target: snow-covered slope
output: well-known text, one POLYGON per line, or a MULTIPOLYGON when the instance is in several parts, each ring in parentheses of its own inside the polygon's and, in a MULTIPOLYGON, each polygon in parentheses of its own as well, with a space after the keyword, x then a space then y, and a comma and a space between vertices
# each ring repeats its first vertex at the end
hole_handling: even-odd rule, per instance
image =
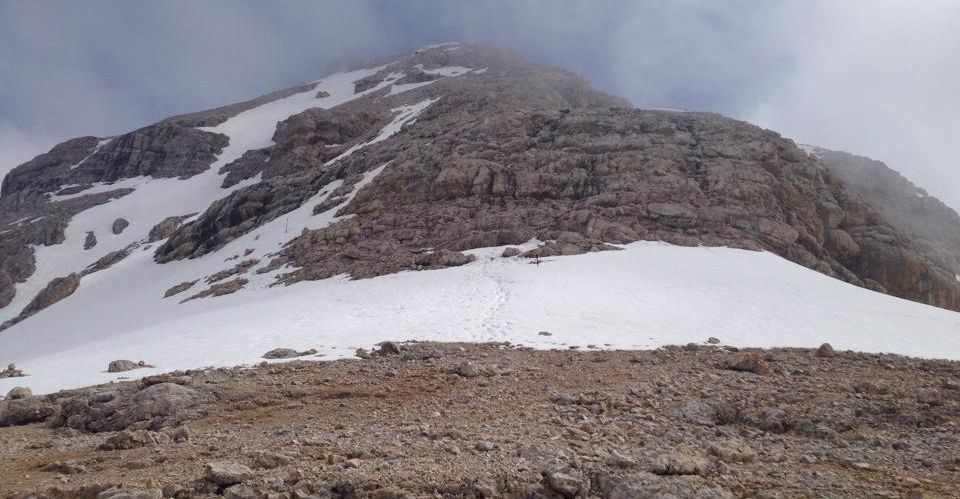
MULTIPOLYGON (((0 362, 14 362, 32 376, 0 381, 0 390, 23 384, 41 393, 118 378, 103 371, 111 360, 126 358, 156 364, 156 370, 134 371, 129 377, 177 369, 258 363, 262 354, 275 347, 317 348, 325 359, 353 356, 354 349, 387 340, 507 341, 542 348, 644 348, 704 341, 711 335, 730 345, 815 347, 825 341, 838 348, 960 360, 960 314, 872 292, 830 278, 769 253, 719 248, 688 248, 656 243, 633 243, 622 250, 548 259, 536 266, 523 259, 498 257, 502 248, 475 251, 479 260, 463 267, 421 272, 407 272, 366 280, 329 279, 188 302, 180 306, 146 299, 136 287, 157 277, 119 271, 116 277, 85 283, 86 289, 31 320, 31 335, 0 335, 0 362)), ((122 263, 136 269, 148 255, 122 263)), ((175 270, 154 266, 157 275, 175 270)))
MULTIPOLYGON (((229 137, 229 143, 206 172, 186 179, 138 177, 92 187, 79 193, 61 196, 51 196, 51 200, 63 200, 99 192, 125 188, 134 188, 134 193, 84 211, 73 218, 66 230, 66 240, 58 245, 33 247, 38 268, 25 283, 15 285, 17 293, 10 305, 0 309, 0 323, 13 318, 53 279, 81 271, 106 255, 145 240, 150 229, 167 217, 201 213, 214 201, 224 197, 233 191, 257 182, 256 178, 225 188, 220 187, 226 174, 219 174, 220 168, 241 157, 245 152, 270 146, 278 122, 310 108, 330 108, 357 99, 391 85, 397 76, 361 92, 354 92, 354 82, 378 72, 386 65, 354 71, 334 74, 318 81, 315 88, 244 111, 215 127, 202 128, 208 131, 225 134, 229 137), (129 221, 130 227, 120 234, 111 234, 111 224, 120 217, 129 221), (92 249, 83 249, 87 232, 98 234, 98 244, 92 249)), ((351 148, 330 162, 335 162, 366 146, 382 141, 399 132, 404 125, 415 120, 435 100, 427 100, 413 105, 394 109, 394 119, 372 140, 351 148)), ((217 257, 207 258, 202 263, 190 265, 186 273, 172 272, 166 267, 158 279, 169 287, 185 280, 193 280, 233 266, 223 262, 225 251, 220 251, 217 257), (182 281, 170 282, 162 277, 178 275, 182 281)), ((250 258, 262 257, 299 233, 303 228, 316 228, 323 217, 306 219, 299 214, 290 214, 304 224, 290 226, 288 214, 283 225, 285 238, 274 238, 273 246, 267 247, 263 241, 257 242, 258 252, 246 255, 250 258)), ((113 276, 113 272, 108 271, 84 280, 84 288, 92 280, 113 276)), ((316 200, 320 200, 339 185, 331 185, 318 194, 316 200)), ((437 74, 462 75, 461 67, 437 74)), ((33 330, 35 326, 23 325, 15 330, 33 330)), ((144 244, 141 251, 148 252, 153 246, 144 244)), ((252 236, 242 240, 249 243, 252 236)))

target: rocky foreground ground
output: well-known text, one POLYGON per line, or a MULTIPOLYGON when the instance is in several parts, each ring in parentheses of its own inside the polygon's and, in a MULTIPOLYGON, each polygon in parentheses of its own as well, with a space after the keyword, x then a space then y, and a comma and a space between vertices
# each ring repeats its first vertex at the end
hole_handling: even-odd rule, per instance
POLYGON ((743 351, 704 344, 647 351, 534 351, 507 345, 418 343, 386 346, 362 360, 288 363, 182 373, 55 394, 0 401, 0 424, 11 425, 0 430, 0 496, 121 498, 225 496, 235 498, 458 497, 574 498, 579 497, 959 497, 960 489, 960 363, 884 355, 795 349, 743 351))

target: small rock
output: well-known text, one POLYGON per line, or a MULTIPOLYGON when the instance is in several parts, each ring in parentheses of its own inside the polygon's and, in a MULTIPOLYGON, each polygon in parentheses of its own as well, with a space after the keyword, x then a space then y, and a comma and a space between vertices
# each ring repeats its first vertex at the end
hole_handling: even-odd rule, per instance
POLYGON ((348 459, 343 462, 344 469, 345 468, 358 468, 362 465, 362 461, 359 459, 353 458, 355 459, 348 459))
POLYGON ((770 371, 769 363, 761 357, 759 353, 754 352, 752 353, 747 353, 735 361, 728 361, 726 365, 727 369, 738 371, 749 372, 760 375, 768 374, 770 371))
POLYGON ((269 351, 262 355, 262 358, 267 359, 281 359, 294 358, 300 356, 299 352, 293 349, 289 348, 276 348, 269 351))
POLYGON ((386 355, 398 355, 401 353, 401 349, 399 345, 390 341, 380 343, 378 353, 383 356, 386 355))
POLYGON ((559 494, 566 499, 570 499, 586 497, 590 489, 590 480, 571 471, 552 471, 544 473, 544 485, 550 490, 559 494))
POLYGON ((920 481, 911 477, 899 477, 899 481, 901 485, 907 488, 912 489, 920 488, 923 485, 920 481))
POLYGON ((301 352, 299 352, 291 348, 275 348, 262 355, 264 359, 292 359, 298 357, 305 357, 317 353, 316 349, 305 350, 301 352))
POLYGON ((253 461, 255 467, 263 469, 273 469, 292 463, 293 459, 285 455, 267 451, 254 452, 253 461))
MULTIPOLYGON (((251 486, 241 483, 228 487, 223 490, 223 497, 226 499, 258 499, 265 496, 263 494, 251 486)), ((307 497, 305 496, 297 496, 300 497, 307 497)))
POLYGON ((366 360, 371 358, 371 356, 369 352, 363 348, 357 348, 355 352, 355 356, 361 359, 362 359, 366 360))
POLYGON ((117 218, 112 224, 111 229, 112 233, 116 235, 120 234, 129 226, 129 222, 123 218, 117 218))
POLYGON ((18 386, 12 389, 7 393, 6 398, 11 400, 24 399, 32 396, 32 392, 30 388, 26 387, 18 386))
POLYGON ((189 428, 185 426, 181 426, 164 432, 173 442, 178 443, 188 442, 192 440, 193 436, 193 432, 189 428))
POLYGON ((531 461, 551 461, 559 459, 563 456, 562 452, 543 443, 535 443, 535 444, 522 448, 518 454, 523 459, 531 461))
POLYGON ((127 490, 114 487, 97 494, 96 499, 160 499, 163 497, 161 489, 133 490, 127 490))
POLYGON ((654 473, 660 475, 698 475, 702 476, 706 474, 710 465, 705 459, 695 456, 683 454, 670 454, 668 455, 662 455, 657 458, 651 470, 654 473))
POLYGON ((548 331, 540 331, 538 334, 538 335, 543 336, 553 336, 551 335, 553 334, 548 331))
POLYGON ((918 402, 932 406, 938 406, 942 404, 942 400, 940 392, 938 390, 930 388, 919 389, 917 393, 917 400, 918 402))
POLYGON ((676 416, 687 422, 708 426, 725 425, 739 422, 742 418, 741 410, 737 406, 732 403, 722 399, 711 399, 707 400, 695 399, 691 399, 674 411, 676 416))
POLYGON ((97 239, 95 233, 91 231, 87 231, 83 247, 84 250, 89 250, 97 245, 97 239))
POLYGON ((836 431, 829 427, 823 424, 800 424, 797 429, 797 433, 810 438, 814 438, 824 440, 830 440, 836 437, 836 431))
POLYGON ((506 248, 505 248, 501 255, 502 257, 507 258, 513 257, 518 255, 521 254, 521 250, 515 247, 508 247, 506 248))
POLYGON ((476 450, 483 452, 491 451, 495 449, 495 445, 488 441, 478 441, 475 446, 476 450))
POLYGON ((133 370, 142 367, 139 363, 128 360, 116 360, 111 362, 108 367, 107 372, 112 373, 123 372, 133 370))
POLYGON ((890 393, 890 388, 884 384, 871 381, 860 381, 854 385, 854 390, 858 393, 862 393, 872 395, 885 395, 890 393))
POLYGON ((707 339, 707 343, 710 344, 719 344, 720 342, 719 338, 713 337, 712 336, 707 339))
POLYGON ((0 372, 0 378, 23 377, 25 376, 23 372, 16 368, 15 364, 9 364, 6 369, 0 372))
POLYGON ((253 473, 251 469, 241 464, 225 462, 211 462, 206 464, 205 469, 205 478, 209 481, 219 486, 228 486, 240 483, 253 477, 253 473))
POLYGON ((721 461, 727 463, 749 463, 755 461, 756 455, 749 446, 741 444, 715 443, 710 445, 708 451, 709 455, 715 456, 721 461))
POLYGON ((465 361, 455 366, 454 372, 460 376, 467 378, 471 378, 476 377, 481 375, 481 373, 477 366, 471 362, 465 361))
POLYGON ((610 451, 610 453, 606 460, 607 465, 617 468, 632 468, 636 466, 636 464, 634 460, 622 454, 615 449, 610 451))
POLYGON ((816 357, 825 358, 829 358, 833 357, 835 353, 833 347, 828 343, 824 343, 816 350, 816 357))
POLYGON ((83 465, 75 461, 67 461, 63 462, 55 461, 41 468, 42 471, 59 473, 66 475, 71 475, 83 473, 86 469, 83 465))
POLYGON ((143 447, 149 445, 155 445, 160 443, 160 435, 156 433, 144 430, 132 431, 124 430, 107 438, 105 442, 98 447, 99 450, 111 451, 118 450, 126 450, 143 447))
POLYGON ((165 383, 170 383, 183 386, 192 384, 192 377, 185 375, 181 376, 166 374, 159 375, 153 375, 142 378, 140 382, 144 388, 155 385, 165 383))

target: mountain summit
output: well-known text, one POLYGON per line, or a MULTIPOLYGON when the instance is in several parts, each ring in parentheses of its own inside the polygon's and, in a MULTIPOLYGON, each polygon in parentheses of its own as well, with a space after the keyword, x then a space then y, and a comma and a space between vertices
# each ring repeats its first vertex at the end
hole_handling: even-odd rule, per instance
MULTIPOLYGON (((68 357, 99 365, 106 358, 136 352, 164 369, 253 362, 270 342, 323 343, 329 356, 345 355, 390 333, 394 336, 511 340, 548 346, 578 341, 649 347, 722 331, 730 340, 757 343, 818 342, 807 334, 819 328, 860 349, 892 350, 916 329, 940 339, 960 325, 959 315, 878 294, 960 311, 960 262, 955 243, 960 220, 948 207, 931 203, 945 229, 912 228, 914 202, 898 187, 892 202, 875 192, 866 174, 826 150, 804 150, 773 132, 711 113, 636 110, 625 100, 592 89, 587 81, 570 71, 530 63, 509 51, 461 44, 443 44, 230 106, 174 117, 120 136, 74 138, 14 169, 3 179, 0 218, 0 359, 43 372, 68 357), (528 339, 529 332, 566 327, 570 334, 528 339)), ((955 338, 906 347, 915 355, 960 356, 955 338)), ((46 389, 72 383, 48 371, 46 389)))

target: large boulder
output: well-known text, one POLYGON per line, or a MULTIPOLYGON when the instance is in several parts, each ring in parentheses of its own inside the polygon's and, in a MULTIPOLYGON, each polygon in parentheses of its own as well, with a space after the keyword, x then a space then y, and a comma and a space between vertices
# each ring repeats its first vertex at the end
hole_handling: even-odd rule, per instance
POLYGON ((32 391, 27 387, 18 386, 13 388, 7 393, 6 398, 10 400, 23 399, 28 398, 32 396, 32 391))
POLYGON ((52 403, 45 397, 28 397, 28 398, 0 401, 0 427, 23 425, 45 421, 54 414, 54 408, 52 403))
POLYGON ((129 226, 129 222, 124 218, 118 218, 114 220, 111 229, 112 233, 116 235, 120 234, 129 226))
POLYGON ((109 392, 81 394, 62 401, 57 425, 93 432, 116 431, 127 429, 150 429, 155 430, 197 417, 199 408, 212 401, 214 397, 210 394, 193 388, 173 383, 159 383, 141 389, 125 388, 109 392))

